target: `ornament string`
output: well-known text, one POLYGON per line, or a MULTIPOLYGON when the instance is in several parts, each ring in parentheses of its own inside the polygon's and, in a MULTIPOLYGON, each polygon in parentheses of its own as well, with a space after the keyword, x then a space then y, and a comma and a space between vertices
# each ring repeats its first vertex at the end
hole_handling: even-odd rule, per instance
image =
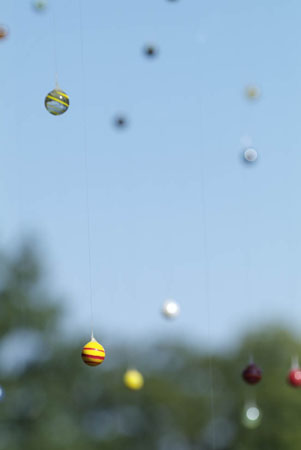
MULTIPOLYGON (((211 320, 212 315, 211 308, 210 272, 209 267, 208 244, 207 209, 205 187, 205 172, 204 168, 205 164, 205 159, 204 148, 201 142, 200 161, 200 189, 201 211, 201 217, 203 228, 203 240, 202 244, 203 250, 204 283, 204 288, 207 318, 207 334, 208 346, 210 346, 212 342, 211 329, 211 320)), ((210 404, 212 425, 211 428, 211 446, 212 450, 216 449, 215 417, 214 379, 214 373, 213 364, 212 349, 209 348, 209 361, 208 365, 209 373, 209 385, 210 404)), ((202 108, 201 111, 201 125, 203 122, 202 108)))
POLYGON ((91 339, 94 340, 94 324, 93 301, 92 267, 91 244, 90 208, 89 183, 89 160, 88 156, 87 133, 86 103, 85 90, 86 82, 85 84, 86 78, 84 60, 84 44, 83 21, 83 17, 82 0, 79 0, 80 34, 80 46, 81 68, 82 101, 82 106, 81 110, 82 112, 83 134, 83 146, 84 168, 85 197, 86 222, 87 232, 88 261, 89 283, 89 297, 91 321, 91 339))
POLYGON ((57 48, 57 33, 56 18, 53 3, 52 6, 52 12, 51 14, 52 18, 53 34, 52 32, 53 48, 53 61, 55 73, 54 72, 55 84, 55 88, 59 90, 58 77, 58 60, 57 53, 58 55, 57 48))

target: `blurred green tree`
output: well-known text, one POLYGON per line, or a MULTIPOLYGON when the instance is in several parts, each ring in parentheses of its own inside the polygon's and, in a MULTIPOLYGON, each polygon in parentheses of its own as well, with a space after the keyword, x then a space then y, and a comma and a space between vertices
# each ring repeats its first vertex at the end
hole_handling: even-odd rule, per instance
POLYGON ((53 299, 46 287, 42 267, 31 242, 10 257, 2 253, 0 259, 0 382, 6 391, 6 397, 0 404, 0 450, 61 450, 65 449, 82 450, 90 449, 117 450, 210 450, 259 450, 299 450, 301 431, 298 415, 301 404, 301 392, 289 386, 285 381, 291 356, 300 353, 300 345, 295 337, 286 331, 278 328, 269 328, 249 334, 237 347, 221 354, 210 355, 205 351, 187 344, 183 345, 155 344, 144 348, 142 343, 137 348, 111 347, 103 342, 109 354, 104 364, 97 368, 86 367, 81 361, 80 350, 86 339, 68 340, 60 333, 59 322, 63 312, 60 301, 53 299), (240 372, 248 361, 250 353, 254 355, 257 363, 264 368, 264 378, 257 387, 249 387, 242 382, 240 372), (255 429, 246 429, 242 423, 242 412, 246 401, 256 398, 257 402, 263 413, 262 423, 255 429), (123 373, 129 365, 134 365, 145 374, 145 387, 139 392, 128 391, 122 384, 123 373))

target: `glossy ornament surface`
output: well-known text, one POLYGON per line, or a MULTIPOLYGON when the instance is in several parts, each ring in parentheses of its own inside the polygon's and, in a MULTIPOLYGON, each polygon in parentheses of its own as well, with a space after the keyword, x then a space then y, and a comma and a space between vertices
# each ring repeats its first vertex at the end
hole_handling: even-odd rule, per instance
POLYGON ((83 347, 81 356, 84 362, 84 363, 90 366, 96 366, 102 364, 106 356, 105 351, 102 345, 98 343, 94 337, 93 336, 90 342, 89 342, 83 347))
POLYGON ((68 110, 69 106, 69 98, 67 94, 59 89, 55 89, 48 93, 48 94, 45 99, 45 106, 49 113, 53 114, 54 115, 60 115, 64 113, 68 110))
POLYGON ((163 316, 169 319, 173 319, 177 317, 178 316, 180 312, 180 308, 178 304, 174 300, 170 299, 167 299, 163 304, 162 308, 162 312, 163 316))
POLYGON ((288 376, 288 382, 294 387, 301 387, 301 369, 299 368, 294 368, 296 369, 291 369, 288 376))
POLYGON ((258 156, 257 151, 253 148, 249 148, 244 151, 244 159, 248 162, 255 162, 257 160, 258 156))
POLYGON ((130 369, 125 372, 123 379, 125 385, 128 389, 133 390, 139 390, 143 387, 144 383, 144 379, 142 374, 137 370, 133 369, 130 369))
POLYGON ((289 382, 291 386, 296 387, 301 387, 301 370, 299 364, 299 360, 298 356, 294 356, 292 359, 291 369, 288 375, 287 381, 289 382))
POLYGON ((242 376, 245 382, 247 382, 249 384, 254 385, 258 383, 262 378, 262 371, 256 364, 252 363, 246 367, 242 373, 242 376))

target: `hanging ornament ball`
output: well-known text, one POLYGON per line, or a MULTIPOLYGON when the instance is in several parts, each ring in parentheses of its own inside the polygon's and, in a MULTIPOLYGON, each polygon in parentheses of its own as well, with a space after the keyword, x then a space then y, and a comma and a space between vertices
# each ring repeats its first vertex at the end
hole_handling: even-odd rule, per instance
POLYGON ((5 396, 5 392, 3 387, 0 385, 0 403, 3 399, 4 401, 5 396))
POLYGON ((260 89, 255 85, 247 85, 245 89, 245 94, 248 100, 256 100, 260 98, 261 94, 260 89))
POLYGON ((122 115, 117 115, 114 120, 114 124, 117 128, 122 129, 126 128, 128 124, 128 121, 126 117, 122 115))
POLYGON ((6 38, 8 35, 8 28, 6 26, 2 25, 0 25, 0 38, 1 40, 6 38))
POLYGON ((36 11, 41 12, 45 11, 47 7, 47 1, 45 0, 37 0, 33 2, 33 7, 36 11))
POLYGON ((260 368, 256 365, 253 362, 246 367, 242 373, 242 376, 245 381, 249 384, 253 385, 258 383, 261 380, 262 376, 262 372, 260 368))
POLYGON ((158 49, 153 45, 146 45, 144 48, 144 53, 146 56, 151 58, 154 57, 158 55, 158 49))
POLYGON ((123 380, 126 387, 131 390, 139 390, 143 387, 144 383, 144 379, 142 374, 138 371, 134 369, 130 369, 132 370, 127 370, 124 375, 123 380))
POLYGON ((69 96, 64 92, 58 89, 54 89, 49 93, 48 94, 45 99, 45 106, 48 111, 49 112, 54 115, 60 115, 66 112, 69 107, 69 96))
POLYGON ((258 156, 257 151, 253 148, 249 148, 244 151, 244 157, 247 162, 255 162, 257 160, 258 156))
POLYGON ((301 369, 299 368, 295 368, 290 371, 288 377, 288 382, 294 387, 301 387, 301 369))
POLYGON ((90 366, 96 366, 102 364, 104 360, 106 355, 103 346, 96 341, 94 337, 93 336, 90 342, 89 342, 83 347, 82 352, 82 358, 85 363, 90 366))
POLYGON ((170 299, 164 302, 162 308, 162 314, 167 318, 175 318, 179 315, 180 311, 180 307, 179 306, 174 300, 170 299))
POLYGON ((242 417, 242 422, 247 428, 252 429, 256 428, 260 423, 261 422, 262 414, 260 410, 256 404, 250 403, 245 406, 242 417))

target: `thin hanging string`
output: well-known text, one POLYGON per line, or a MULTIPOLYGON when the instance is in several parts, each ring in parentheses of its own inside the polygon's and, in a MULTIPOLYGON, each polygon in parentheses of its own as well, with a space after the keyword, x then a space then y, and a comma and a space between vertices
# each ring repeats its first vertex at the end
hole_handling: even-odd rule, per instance
MULTIPOLYGON (((242 225, 245 231, 243 235, 245 240, 242 244, 242 248, 244 249, 244 267, 245 269, 243 290, 244 300, 248 305, 253 305, 253 287, 251 283, 252 256, 251 249, 253 248, 252 241, 253 240, 251 218, 252 217, 250 205, 252 204, 251 185, 249 182, 250 171, 253 171, 256 167, 257 162, 249 162, 244 159, 244 152, 248 146, 253 147, 253 138, 249 136, 245 141, 249 140, 249 145, 243 145, 242 139, 240 149, 242 162, 244 166, 241 171, 241 191, 245 193, 245 204, 246 206, 242 215, 242 225)), ((253 346, 251 340, 248 344, 248 351, 249 364, 254 363, 253 346)), ((256 105, 250 105, 251 100, 246 99, 245 102, 247 102, 246 106, 249 112, 251 107, 256 105)), ((249 113, 245 122, 250 124, 250 116, 252 119, 253 114, 249 113)), ((243 210, 244 205, 240 206, 243 210)), ((249 125, 247 129, 251 129, 249 125)), ((245 110, 245 105, 242 109, 245 110)))
POLYGON ((54 1, 52 4, 52 14, 51 12, 52 17, 53 33, 52 31, 53 43, 53 60, 54 68, 55 88, 57 89, 59 88, 58 81, 58 66, 57 47, 57 33, 56 18, 54 8, 54 1))
MULTIPOLYGON (((19 151, 20 145, 20 138, 22 134, 19 131, 21 127, 21 123, 19 111, 19 101, 20 79, 18 71, 15 70, 11 72, 14 73, 14 79, 13 102, 12 101, 13 109, 14 127, 15 161, 15 184, 17 200, 16 204, 17 208, 17 232, 19 236, 23 239, 22 233, 23 227, 22 228, 23 208, 23 203, 24 189, 22 189, 23 174, 22 171, 21 159, 24 153, 19 151)), ((20 49, 18 37, 17 33, 14 38, 14 62, 20 61, 20 49)), ((17 0, 14 0, 14 17, 17 17, 18 9, 17 0)))
POLYGON ((87 234, 88 256, 89 285, 90 295, 89 294, 90 303, 91 325, 91 339, 94 339, 94 330, 93 297, 92 272, 91 243, 90 218, 90 208, 89 187, 88 166, 89 168, 88 159, 87 131, 86 107, 85 86, 86 76, 85 72, 84 59, 84 48, 83 25, 83 17, 82 2, 83 1, 79 0, 80 24, 80 42, 81 64, 81 70, 82 98, 82 112, 83 134, 84 165, 85 191, 86 216, 87 220, 87 234))
MULTIPOLYGON (((203 228, 203 238, 204 270, 204 284, 205 298, 207 310, 207 336, 209 347, 212 341, 211 330, 211 294, 209 277, 210 277, 208 249, 208 237, 207 214, 207 210, 205 190, 205 172, 204 167, 205 161, 204 148, 201 142, 200 160, 201 202, 201 217, 203 228)), ((212 425, 211 430, 211 442, 212 450, 216 449, 215 415, 214 383, 214 379, 213 362, 211 350, 209 348, 209 375, 210 385, 209 389, 210 395, 210 404, 212 425)), ((201 109, 201 125, 203 122, 202 108, 201 109)))

